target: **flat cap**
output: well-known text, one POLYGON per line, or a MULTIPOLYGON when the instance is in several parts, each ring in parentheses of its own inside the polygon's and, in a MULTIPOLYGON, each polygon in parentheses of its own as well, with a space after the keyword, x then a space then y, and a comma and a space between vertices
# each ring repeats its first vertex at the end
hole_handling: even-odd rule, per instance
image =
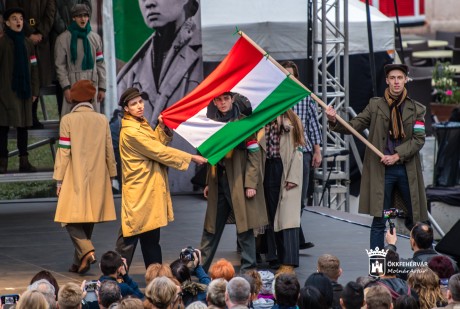
POLYGON ((22 8, 18 7, 14 7, 7 10, 3 13, 3 18, 5 22, 8 20, 11 15, 15 13, 19 13, 23 15, 21 16, 24 16, 24 10, 22 8))
POLYGON ((148 100, 148 98, 149 98, 146 92, 140 92, 139 89, 132 87, 125 90, 120 97, 119 103, 119 106, 124 107, 130 100, 139 96, 143 98, 141 99, 148 100))
POLYGON ((72 7, 71 12, 72 17, 79 16, 77 15, 87 14, 89 17, 90 15, 90 11, 89 7, 85 4, 77 4, 72 7))
POLYGON ((72 103, 85 102, 90 102, 93 100, 96 93, 96 89, 91 81, 87 80, 80 80, 75 83, 72 86, 70 90, 70 94, 72 102, 72 103))
POLYGON ((403 72, 407 77, 408 73, 408 66, 404 64, 386 64, 384 68, 385 73, 386 77, 390 71, 395 70, 399 70, 403 72))

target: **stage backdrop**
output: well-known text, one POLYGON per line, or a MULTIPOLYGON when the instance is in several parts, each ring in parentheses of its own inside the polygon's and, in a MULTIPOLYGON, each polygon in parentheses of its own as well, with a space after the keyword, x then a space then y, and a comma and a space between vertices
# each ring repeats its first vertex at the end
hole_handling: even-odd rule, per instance
MULTIPOLYGON (((128 87, 135 87, 148 94, 149 98, 145 103, 145 116, 153 128, 156 126, 159 113, 181 99, 197 86, 203 78, 200 8, 199 0, 189 0, 184 6, 181 0, 158 1, 148 0, 141 1, 119 0, 113 2, 116 53, 117 63, 117 91, 119 97, 128 87)), ((176 192, 190 192, 193 188, 190 180, 196 172, 193 164, 187 172, 180 172, 173 169, 169 170, 169 179, 171 191, 176 192)), ((195 154, 195 149, 179 136, 175 135, 171 146, 195 154)))

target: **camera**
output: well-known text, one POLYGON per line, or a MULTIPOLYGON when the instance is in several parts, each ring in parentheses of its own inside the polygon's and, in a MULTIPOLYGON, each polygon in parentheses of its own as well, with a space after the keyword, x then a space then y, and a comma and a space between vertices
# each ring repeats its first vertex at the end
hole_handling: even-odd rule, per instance
POLYGON ((194 261, 195 259, 193 253, 197 251, 191 246, 188 246, 188 247, 182 250, 180 254, 180 259, 183 259, 189 261, 194 261))
POLYGON ((383 217, 386 219, 393 219, 398 217, 400 218, 405 217, 404 211, 401 210, 396 208, 389 208, 391 209, 383 210, 383 217))
POLYGON ((17 294, 12 294, 8 295, 1 295, 0 297, 0 301, 3 306, 4 309, 10 308, 12 305, 16 304, 19 299, 19 295, 17 294))

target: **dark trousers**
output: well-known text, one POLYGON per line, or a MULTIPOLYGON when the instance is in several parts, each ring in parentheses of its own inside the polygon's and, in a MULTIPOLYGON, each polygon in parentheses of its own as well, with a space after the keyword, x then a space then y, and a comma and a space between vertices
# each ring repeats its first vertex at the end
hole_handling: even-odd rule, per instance
MULTIPOLYGON (((382 209, 386 210, 392 208, 392 196, 394 188, 397 187, 401 193, 406 207, 408 211, 406 218, 405 224, 408 229, 411 230, 413 224, 412 211, 412 207, 410 195, 410 189, 408 181, 406 169, 404 164, 398 164, 385 167, 384 208, 382 209)), ((372 222, 370 236, 370 248, 374 249, 377 247, 384 248, 384 242, 386 222, 387 220, 382 216, 380 217, 374 217, 372 222)))
MULTIPOLYGON (((18 127, 17 129, 16 127, 17 133, 17 147, 19 152, 19 156, 27 156, 28 154, 27 150, 28 142, 28 132, 27 128, 23 127, 18 127)), ((3 158, 7 158, 8 156, 8 137, 9 127, 7 126, 0 126, 0 157, 3 158)))
POLYGON ((266 239, 267 250, 266 261, 273 261, 278 260, 279 263, 286 265, 299 266, 299 228, 293 228, 282 230, 278 232, 274 232, 274 221, 278 205, 281 185, 281 180, 283 172, 283 167, 281 159, 267 159, 265 166, 264 190, 270 227, 265 232, 264 238, 266 239))
POLYGON ((116 245, 116 250, 120 255, 126 259, 128 267, 129 267, 133 259, 134 254, 137 246, 138 240, 140 241, 143 258, 146 269, 150 264, 157 263, 162 264, 162 253, 160 243, 160 228, 129 237, 123 237, 122 228, 120 228, 116 245))
MULTIPOLYGON (((301 196, 301 213, 300 215, 301 217, 304 209, 307 205, 307 201, 308 197, 307 198, 309 182, 309 177, 311 168, 312 154, 311 152, 304 152, 303 155, 303 178, 301 196)), ((304 244, 306 241, 302 227, 302 225, 300 225, 299 234, 299 244, 304 244)))
MULTIPOLYGON (((219 177, 218 182, 218 193, 217 210, 215 226, 215 233, 210 233, 204 229, 203 231, 201 243, 201 254, 203 262, 203 268, 207 273, 214 257, 229 215, 233 209, 231 198, 230 189, 227 177, 225 173, 222 169, 218 168, 219 177)), ((241 233, 237 233, 237 240, 238 244, 241 249, 241 271, 244 272, 250 269, 256 268, 256 244, 253 230, 251 229, 241 233)))
POLYGON ((91 240, 93 230, 94 226, 94 223, 70 223, 65 226, 68 233, 71 239, 75 249, 74 254, 73 264, 80 265, 83 258, 86 254, 90 252, 95 250, 91 240))

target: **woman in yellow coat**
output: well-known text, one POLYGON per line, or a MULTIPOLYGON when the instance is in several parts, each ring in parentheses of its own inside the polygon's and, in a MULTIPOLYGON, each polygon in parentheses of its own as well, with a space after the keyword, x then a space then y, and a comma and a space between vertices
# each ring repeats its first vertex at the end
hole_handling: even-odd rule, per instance
POLYGON ((171 141, 171 132, 164 126, 160 116, 158 125, 154 131, 144 117, 144 100, 145 94, 134 88, 128 88, 121 96, 119 104, 125 111, 120 134, 120 155, 122 163, 122 205, 121 214, 122 228, 115 248, 127 261, 129 266, 139 239, 146 269, 151 263, 162 263, 161 248, 159 244, 160 236, 160 228, 173 221, 174 217, 168 182, 167 168, 171 167, 180 170, 186 170, 189 166, 191 160, 199 164, 207 163, 206 159, 198 155, 192 155, 166 145, 171 141))

